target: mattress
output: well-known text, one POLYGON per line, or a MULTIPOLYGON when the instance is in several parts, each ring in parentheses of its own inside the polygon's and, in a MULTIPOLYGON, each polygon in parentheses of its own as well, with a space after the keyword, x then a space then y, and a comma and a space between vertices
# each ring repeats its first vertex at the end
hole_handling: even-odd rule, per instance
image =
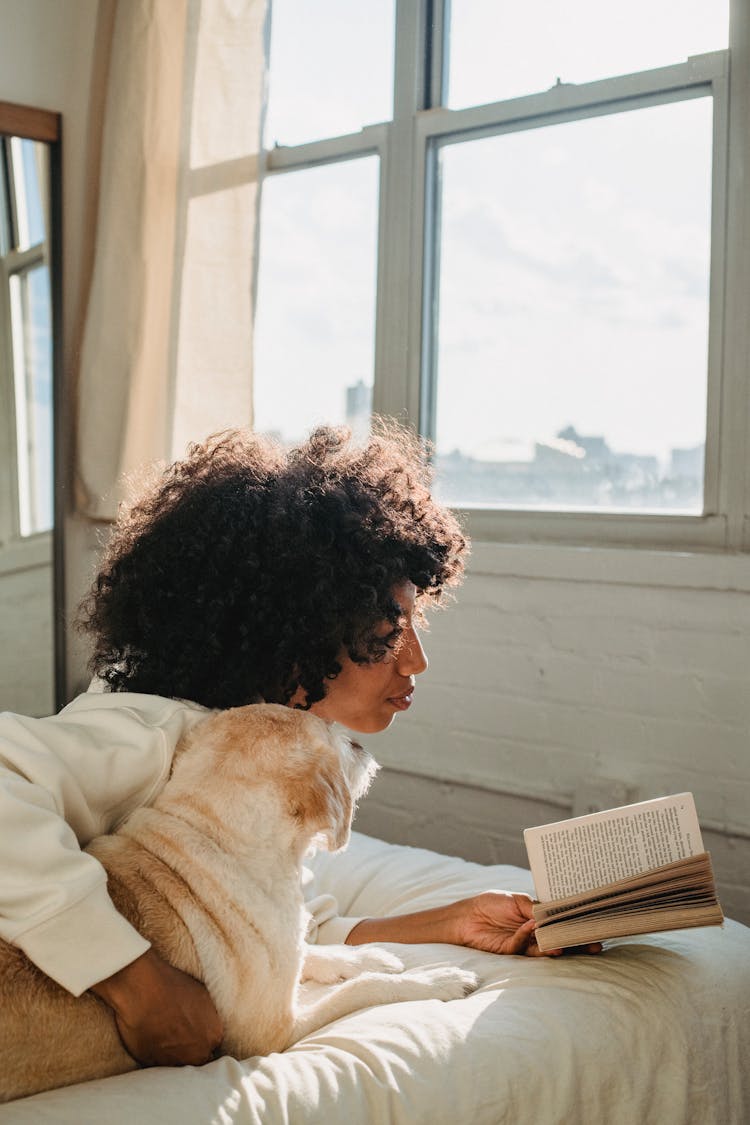
MULTIPOLYGON (((50 1092, 0 1107, 0 1125, 84 1125, 88 1123, 174 1125, 298 1125, 305 1122, 379 1123, 441 1125, 541 1125, 587 1123, 594 1125, 746 1125, 750 1120, 750 929, 729 920, 723 926, 612 940, 601 955, 539 959, 497 956, 446 945, 388 946, 413 968, 457 963, 480 977, 480 989, 464 999, 444 1003, 434 1000, 392 1004, 361 1011, 328 1025, 281 1054, 247 1060, 221 1059, 200 1068, 151 1069, 50 1092)), ((375 916, 438 906, 489 888, 532 891, 530 873, 512 866, 482 866, 423 850, 393 845, 355 833, 346 853, 318 856, 312 862, 316 892, 336 895, 342 915, 375 916)))

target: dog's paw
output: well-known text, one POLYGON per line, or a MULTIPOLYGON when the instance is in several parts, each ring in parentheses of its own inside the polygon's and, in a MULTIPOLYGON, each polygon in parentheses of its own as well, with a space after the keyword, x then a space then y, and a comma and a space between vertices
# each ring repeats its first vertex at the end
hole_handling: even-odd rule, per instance
POLYGON ((374 947, 362 947, 358 950, 357 967, 351 975, 362 972, 402 973, 405 968, 403 961, 393 954, 385 950, 374 947))
POLYGON ((439 999, 445 1001, 464 998, 476 989, 479 984, 478 977, 474 973, 454 967, 447 966, 439 968, 421 970, 417 972, 409 972, 408 976, 412 979, 419 981, 428 991, 431 998, 439 999))
POLYGON ((308 948, 304 962, 301 980, 324 984, 334 984, 357 977, 366 972, 387 973, 401 973, 404 969, 404 964, 398 957, 384 950, 374 947, 325 946, 308 948))

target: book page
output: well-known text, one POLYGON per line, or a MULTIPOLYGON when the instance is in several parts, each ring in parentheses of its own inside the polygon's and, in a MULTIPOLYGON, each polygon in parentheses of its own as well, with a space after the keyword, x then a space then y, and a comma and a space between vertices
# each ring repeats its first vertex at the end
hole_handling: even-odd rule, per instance
POLYGON ((656 902, 667 905, 692 901, 717 902, 710 857, 706 852, 608 885, 609 891, 604 888, 594 888, 579 894, 536 904, 532 910, 538 925, 544 925, 552 921, 619 912, 622 908, 640 910, 656 902))
POLYGON ((582 892, 704 851, 694 800, 691 793, 682 793, 527 829, 524 836, 537 896, 541 903, 582 892))

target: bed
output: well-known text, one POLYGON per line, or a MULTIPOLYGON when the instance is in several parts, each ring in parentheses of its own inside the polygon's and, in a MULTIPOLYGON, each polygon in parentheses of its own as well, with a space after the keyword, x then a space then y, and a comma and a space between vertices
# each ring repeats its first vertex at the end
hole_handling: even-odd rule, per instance
MULTIPOLYGON (((602 956, 547 959, 500 957, 443 945, 396 947, 410 967, 452 962, 476 971, 481 987, 468 998, 447 1003, 431 1000, 373 1008, 342 1019, 308 1037, 283 1054, 243 1061, 224 1058, 200 1068, 147 1070, 48 1093, 0 1107, 0 1125, 84 1125, 88 1123, 170 1125, 299 1125, 303 1123, 477 1125, 511 1122, 515 1125, 635 1125, 746 1125, 750 1120, 750 929, 729 920, 723 926, 612 941, 602 956)), ((420 849, 393 845, 355 833, 345 854, 316 856, 313 866, 317 890, 336 894, 342 914, 357 916, 404 912, 439 905, 490 887, 532 891, 529 873, 513 866, 485 867, 420 849)))

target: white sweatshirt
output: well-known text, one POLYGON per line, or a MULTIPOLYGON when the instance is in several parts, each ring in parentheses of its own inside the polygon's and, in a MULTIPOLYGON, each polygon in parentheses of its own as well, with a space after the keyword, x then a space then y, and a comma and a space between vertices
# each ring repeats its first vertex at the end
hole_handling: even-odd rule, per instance
MULTIPOLYGON (((176 745, 183 733, 207 714, 205 707, 146 694, 90 692, 80 696, 55 716, 39 719, 0 713, 0 938, 19 946, 41 970, 76 996, 128 964, 148 949, 149 945, 115 909, 106 890, 106 873, 98 861, 81 850, 94 837, 113 831, 133 809, 152 803, 166 781, 176 745)), ((338 918, 335 898, 324 894, 307 902, 312 920, 307 940, 329 943, 343 942, 357 919, 338 918)))

